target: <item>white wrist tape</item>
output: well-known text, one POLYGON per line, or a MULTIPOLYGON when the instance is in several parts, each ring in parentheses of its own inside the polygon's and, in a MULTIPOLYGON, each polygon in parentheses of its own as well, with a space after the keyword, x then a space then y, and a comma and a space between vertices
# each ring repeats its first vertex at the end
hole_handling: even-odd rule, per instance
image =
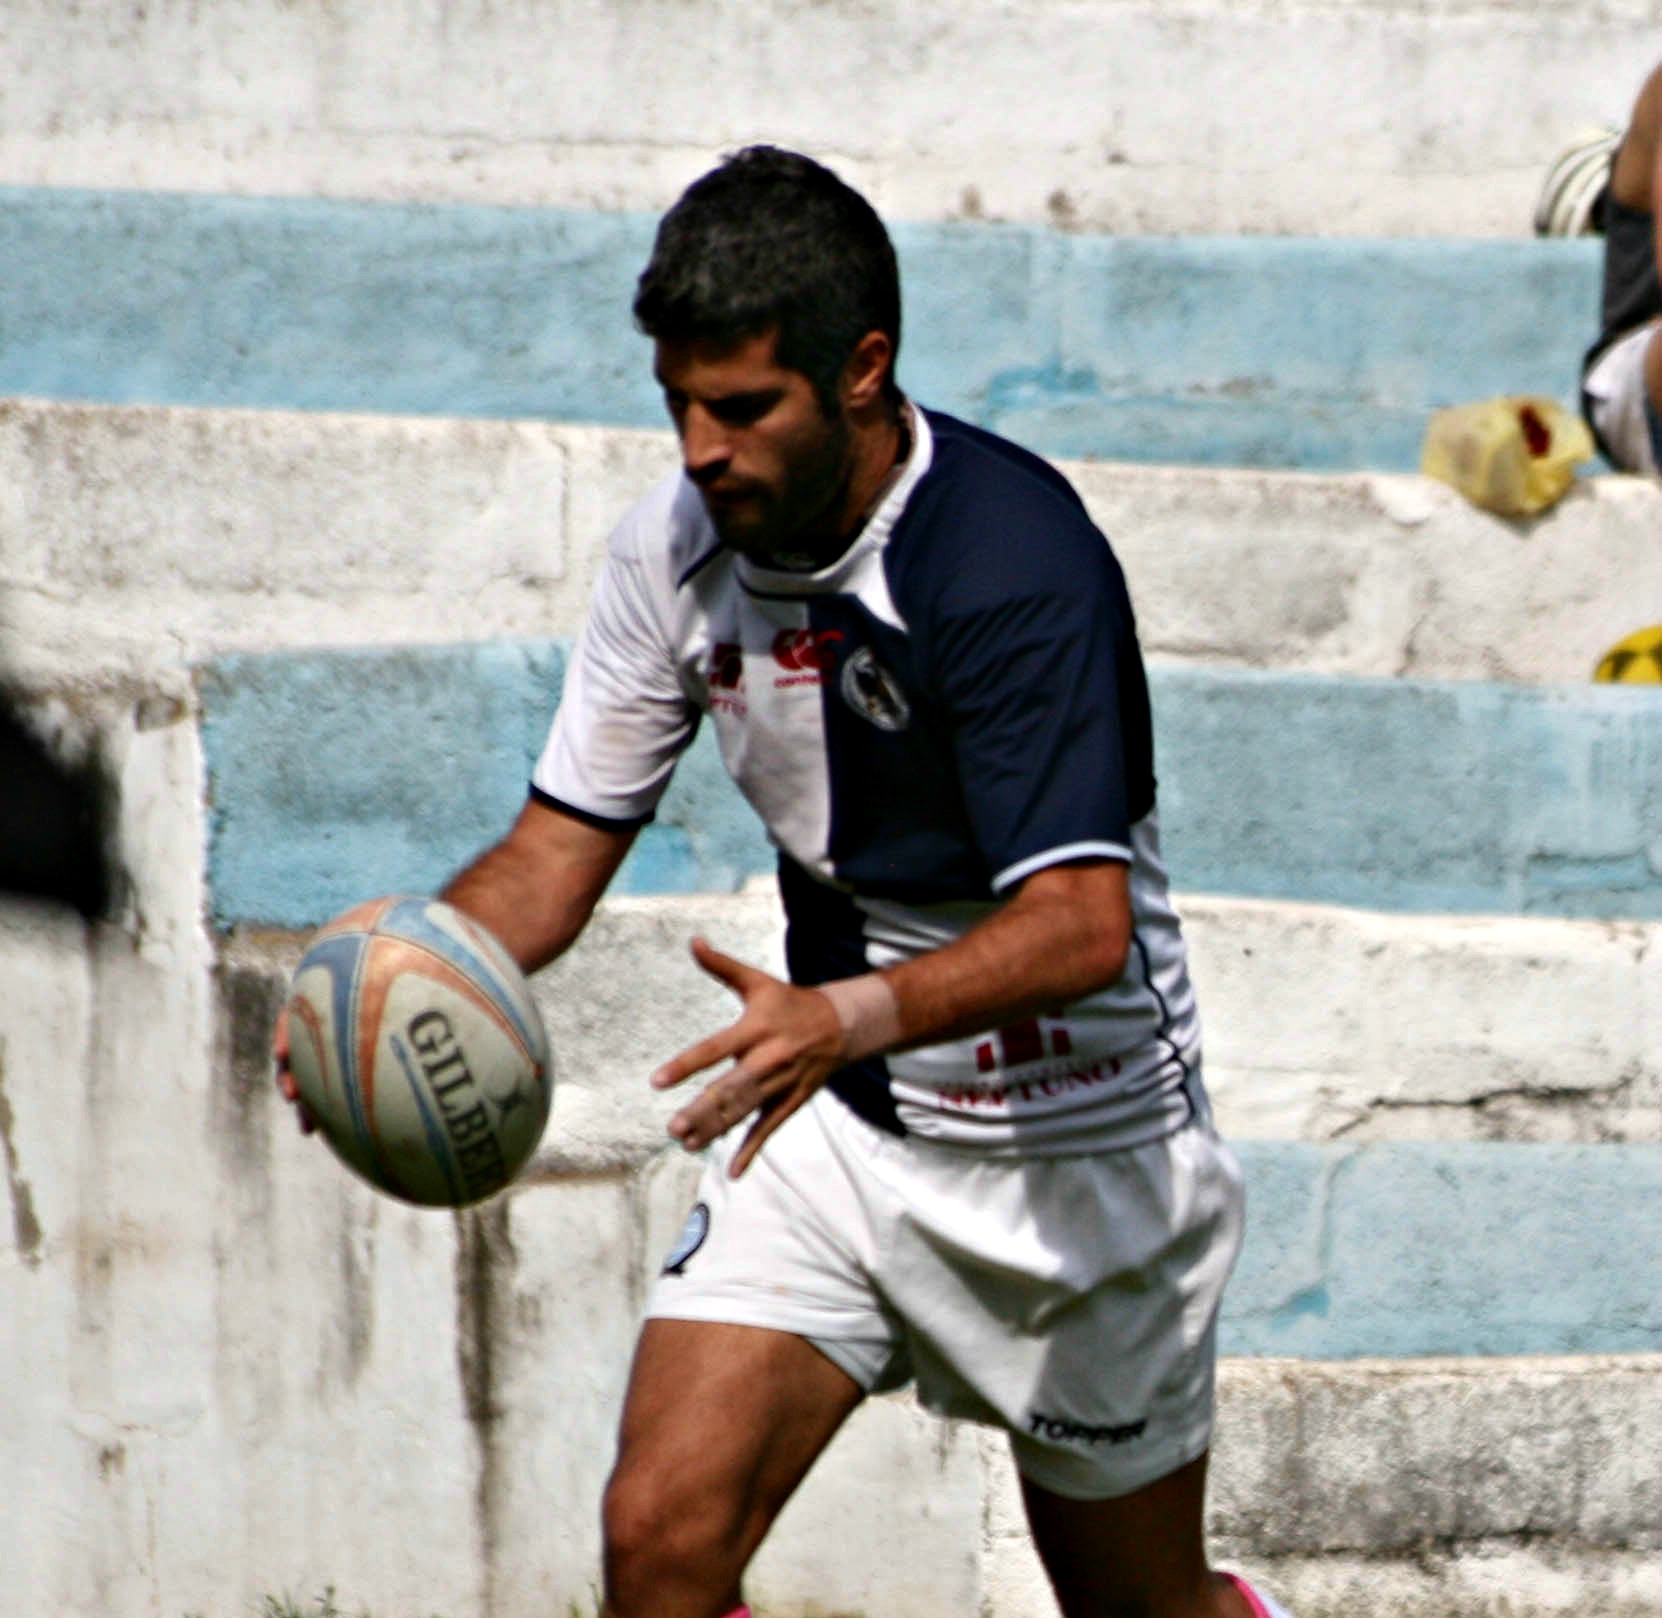
POLYGON ((843 1030, 845 1059, 854 1061, 894 1046, 900 1040, 900 1019, 897 999, 886 978, 877 972, 821 984, 817 988, 832 1004, 843 1030))

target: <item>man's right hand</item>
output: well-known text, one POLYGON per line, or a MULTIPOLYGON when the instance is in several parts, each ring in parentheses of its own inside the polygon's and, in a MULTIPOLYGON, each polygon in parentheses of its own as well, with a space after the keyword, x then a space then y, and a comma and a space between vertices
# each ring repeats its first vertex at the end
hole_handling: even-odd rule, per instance
POLYGON ((299 1127, 303 1134, 313 1133, 317 1127, 317 1122, 301 1098, 289 1061, 288 1009, 286 1005, 279 1012, 273 1031, 272 1050, 276 1085, 282 1097, 294 1107, 299 1127))

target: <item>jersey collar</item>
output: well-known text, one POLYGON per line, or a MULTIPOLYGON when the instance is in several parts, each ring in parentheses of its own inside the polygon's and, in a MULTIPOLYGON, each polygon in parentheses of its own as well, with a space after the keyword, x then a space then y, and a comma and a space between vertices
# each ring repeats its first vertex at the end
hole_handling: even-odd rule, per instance
POLYGON ((933 462, 933 435, 924 411, 903 398, 911 439, 910 453, 885 491, 880 495, 858 534, 835 560, 820 570, 809 572, 767 568, 741 556, 735 558, 738 578, 747 589, 763 595, 808 595, 837 593, 843 589, 849 576, 866 556, 883 548, 912 495, 933 462))

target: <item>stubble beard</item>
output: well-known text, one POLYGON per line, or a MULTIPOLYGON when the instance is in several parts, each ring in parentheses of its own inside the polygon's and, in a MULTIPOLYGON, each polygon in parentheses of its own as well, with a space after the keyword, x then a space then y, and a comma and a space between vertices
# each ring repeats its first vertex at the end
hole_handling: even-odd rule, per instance
POLYGON ((735 520, 737 514, 705 506, 721 543, 759 566, 795 571, 814 571, 829 564, 846 548, 847 538, 839 533, 839 520, 853 473, 850 428, 840 415, 828 419, 826 436, 811 455, 805 453, 786 469, 784 485, 777 491, 758 489, 759 516, 752 520, 735 520))

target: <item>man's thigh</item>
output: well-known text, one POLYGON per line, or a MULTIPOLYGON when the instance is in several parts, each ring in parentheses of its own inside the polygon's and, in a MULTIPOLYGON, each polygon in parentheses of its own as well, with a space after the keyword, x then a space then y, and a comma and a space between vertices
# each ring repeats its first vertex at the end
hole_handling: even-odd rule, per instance
POLYGON ((804 1339, 770 1329, 701 1321, 650 1319, 642 1328, 624 1406, 616 1464, 606 1492, 607 1579, 615 1610, 661 1614, 722 1612, 734 1605, 741 1573, 776 1515, 864 1393, 852 1379, 804 1339))
POLYGON ((1117 1618, 1134 1613, 1143 1618, 1247 1618, 1248 1606, 1227 1581, 1211 1571, 1204 1547, 1204 1499, 1207 1456, 1203 1454, 1182 1467, 1129 1494, 1106 1500, 1080 1501, 1052 1493, 1024 1477, 1022 1482, 1024 1502, 1035 1543, 1065 1618, 1117 1618))

